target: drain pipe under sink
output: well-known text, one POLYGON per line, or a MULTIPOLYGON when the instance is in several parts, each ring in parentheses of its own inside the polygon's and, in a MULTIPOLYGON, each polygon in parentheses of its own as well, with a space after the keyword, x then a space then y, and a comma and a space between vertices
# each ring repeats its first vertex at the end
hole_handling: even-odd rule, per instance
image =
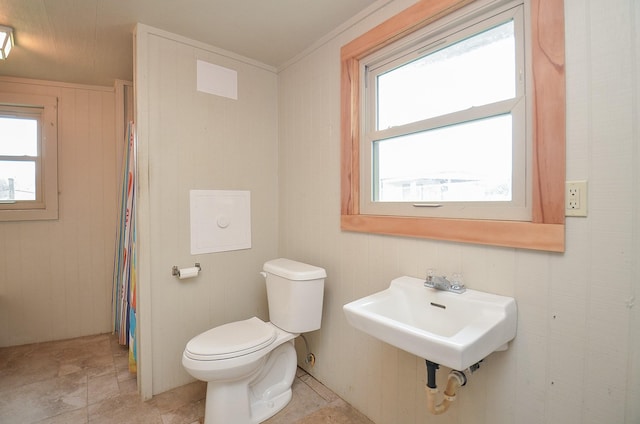
POLYGON ((467 382, 469 376, 479 368, 479 362, 473 365, 465 371, 451 370, 448 375, 447 384, 443 394, 444 398, 440 403, 436 405, 436 397, 439 391, 436 382, 436 372, 439 367, 439 364, 426 360, 427 374, 427 383, 425 389, 427 397, 427 407, 430 412, 435 415, 441 414, 447 411, 452 402, 456 399, 456 395, 458 388, 464 386, 467 382))

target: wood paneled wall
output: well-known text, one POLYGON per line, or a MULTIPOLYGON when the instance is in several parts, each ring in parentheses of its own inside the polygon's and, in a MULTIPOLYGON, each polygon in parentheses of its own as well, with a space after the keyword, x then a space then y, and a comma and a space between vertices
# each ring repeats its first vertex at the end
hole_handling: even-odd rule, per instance
MULTIPOLYGON (((378 424, 469 424, 639 423, 640 417, 640 310, 637 297, 640 292, 640 86, 640 3, 636 0, 564 0, 565 14, 567 87, 567 180, 589 180, 588 218, 566 218, 566 252, 552 253, 340 231, 340 147, 339 131, 340 47, 412 4, 413 0, 395 0, 351 25, 279 73, 280 155, 280 254, 327 268, 322 329, 306 336, 317 361, 309 372, 378 424), (468 287, 515 297, 518 305, 518 331, 508 350, 491 354, 469 381, 447 413, 434 418, 426 410, 424 360, 369 337, 348 325, 341 308, 345 303, 388 287, 390 280, 401 275, 423 277, 428 267, 445 274, 462 270, 468 287)), ((439 385, 446 384, 446 369, 438 371, 439 385)))
POLYGON ((158 29, 139 24, 136 31, 136 81, 138 152, 138 201, 137 205, 138 253, 138 324, 140 328, 139 348, 140 362, 138 383, 145 398, 192 381, 182 366, 181 357, 187 342, 199 333, 218 325, 255 316, 268 321, 265 281, 259 274, 265 261, 277 257, 278 217, 278 138, 277 77, 274 69, 226 51, 158 29), (194 255, 190 251, 190 216, 189 193, 191 189, 210 190, 248 190, 251 194, 251 249, 194 255), (197 59, 238 72, 238 100, 197 91, 197 59), (180 281, 170 273, 172 266, 193 266, 194 262, 200 263, 203 269, 197 277, 180 281))
POLYGON ((0 78, 0 92, 40 94, 58 97, 58 142, 59 220, 46 221, 0 222, 0 347, 68 338, 111 331, 111 290, 119 178, 119 166, 122 142, 115 137, 115 97, 113 88, 76 85, 10 78, 0 78))

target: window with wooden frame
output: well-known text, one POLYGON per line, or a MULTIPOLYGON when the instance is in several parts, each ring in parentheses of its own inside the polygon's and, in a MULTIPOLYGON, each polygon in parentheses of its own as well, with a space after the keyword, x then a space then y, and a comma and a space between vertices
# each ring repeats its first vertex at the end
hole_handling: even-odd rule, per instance
POLYGON ((0 221, 40 220, 58 219, 57 150, 57 99, 54 97, 31 95, 0 93, 0 221))
MULTIPOLYGON (((375 137, 370 136, 371 123, 378 117, 362 110, 366 97, 367 67, 371 63, 387 63, 389 47, 394 44, 410 45, 418 32, 441 26, 450 21, 457 25, 477 18, 477 11, 486 3, 507 3, 463 0, 430 0, 419 2, 344 46, 341 51, 342 71, 341 99, 342 125, 341 225, 343 230, 446 240, 552 251, 564 251, 565 112, 564 53, 564 25, 562 0, 533 0, 524 2, 524 20, 531 38, 530 73, 527 90, 529 94, 527 120, 530 136, 529 159, 525 190, 528 194, 528 211, 525 216, 507 217, 488 217, 481 214, 453 218, 426 214, 422 215, 368 208, 364 203, 375 201, 375 190, 379 189, 366 179, 370 174, 375 181, 377 170, 375 137)), ((426 123, 428 129, 437 128, 429 117, 419 117, 419 125, 411 121, 408 128, 403 121, 394 126, 373 127, 384 137, 388 133, 394 138, 398 128, 405 127, 410 135, 421 130, 419 126, 426 123)), ((401 179, 386 181, 397 184, 391 196, 416 195, 402 192, 401 179)), ((487 28, 480 27, 475 33, 481 33, 487 28)), ((460 184, 455 188, 460 189, 466 185, 460 184)), ((505 113, 493 113, 501 117, 505 113)), ((489 29, 497 27, 490 23, 489 29)))

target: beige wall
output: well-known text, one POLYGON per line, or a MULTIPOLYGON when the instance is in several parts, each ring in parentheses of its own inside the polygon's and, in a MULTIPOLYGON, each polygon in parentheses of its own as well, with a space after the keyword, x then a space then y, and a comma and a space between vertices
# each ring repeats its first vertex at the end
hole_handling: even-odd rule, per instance
POLYGON ((189 339, 205 330, 224 323, 253 316, 268 319, 264 281, 259 274, 265 261, 276 257, 278 230, 277 77, 274 69, 182 37, 141 25, 137 29, 136 84, 140 176, 139 187, 139 298, 141 333, 141 376, 142 392, 146 397, 192 381, 181 365, 182 353, 189 339), (251 197, 252 249, 197 255, 190 255, 189 194, 190 189, 250 190, 251 197), (202 60, 237 71, 238 79, 238 101, 196 91, 196 60, 202 60), (171 275, 172 266, 192 266, 196 262, 201 263, 202 272, 197 278, 180 281, 171 275))
MULTIPOLYGON (((318 361, 311 373, 378 424, 438 423, 636 423, 640 421, 640 315, 638 304, 640 285, 640 125, 640 40, 637 25, 640 20, 640 1, 565 0, 568 114, 567 179, 589 180, 589 217, 567 219, 567 249, 561 254, 342 232, 339 227, 339 124, 339 47, 413 3, 409 0, 397 0, 362 20, 344 28, 279 73, 280 161, 279 174, 280 215, 279 254, 321 266, 328 270, 322 328, 308 338, 318 361), (399 275, 423 276, 429 266, 447 273, 463 271, 468 287, 516 297, 519 309, 518 334, 508 351, 490 355, 446 415, 435 418, 425 412, 425 361, 356 331, 346 323, 341 305, 386 287, 391 279, 399 275)), ((441 385, 446 370, 439 372, 441 385)))
POLYGON ((5 92, 58 96, 58 140, 59 220, 46 221, 0 222, 0 347, 68 338, 111 331, 111 290, 117 208, 120 153, 121 146, 115 136, 115 98, 113 88, 93 87, 0 77, 0 91, 5 92))
MULTIPOLYGON (((566 0, 568 102, 567 179, 589 179, 589 217, 567 219, 567 252, 556 254, 341 232, 339 228, 339 47, 413 2, 397 0, 360 21, 352 21, 280 72, 180 37, 144 27, 137 43, 137 82, 141 177, 140 267, 141 361, 143 392, 148 396, 190 381, 179 362, 186 340, 208 327, 252 315, 268 319, 263 282, 257 274, 265 260, 281 255, 327 268, 323 328, 308 337, 317 361, 312 373, 377 423, 634 423, 640 420, 640 316, 637 299, 640 288, 640 149, 640 82, 639 2, 632 0, 566 0), (397 275, 422 276, 428 266, 447 272, 462 270, 470 287, 516 297, 519 309, 518 335, 508 351, 490 355, 446 415, 436 419, 427 415, 424 400, 424 361, 351 329, 342 312, 342 304, 383 288, 397 275), (189 255, 188 189, 251 189, 253 246, 251 250, 196 256, 189 255), (202 59, 239 71, 239 101, 231 101, 195 92, 195 59, 202 59), (199 278, 180 282, 170 276, 171 265, 188 266, 199 260, 204 268, 199 278)), ((107 89, 0 79, 0 89, 53 94, 60 97, 60 220, 47 222, 0 223, 0 347, 110 331, 111 278, 119 156, 114 138, 113 91, 107 89)))

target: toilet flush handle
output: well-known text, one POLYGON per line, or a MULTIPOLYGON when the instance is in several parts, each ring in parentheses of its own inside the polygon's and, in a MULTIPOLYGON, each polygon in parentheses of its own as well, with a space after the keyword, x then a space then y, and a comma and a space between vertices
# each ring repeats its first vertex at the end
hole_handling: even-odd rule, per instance
POLYGON ((262 271, 258 273, 264 278, 266 278, 267 275, 266 272, 262 271))

